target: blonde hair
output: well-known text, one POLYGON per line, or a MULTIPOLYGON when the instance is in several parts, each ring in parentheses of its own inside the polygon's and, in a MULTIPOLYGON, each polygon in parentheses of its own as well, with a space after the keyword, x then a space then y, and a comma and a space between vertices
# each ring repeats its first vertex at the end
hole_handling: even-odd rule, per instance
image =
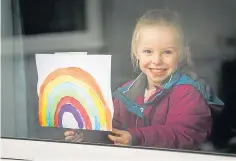
POLYGON ((179 58, 179 65, 177 70, 181 72, 187 73, 189 69, 193 64, 191 59, 191 55, 189 51, 189 48, 186 43, 184 39, 184 36, 180 22, 180 18, 178 14, 169 10, 165 9, 161 9, 157 10, 152 10, 148 12, 141 17, 138 20, 133 33, 131 45, 131 58, 134 68, 137 69, 138 67, 138 61, 136 57, 137 55, 137 43, 140 29, 143 27, 148 26, 155 26, 153 25, 170 27, 175 31, 178 40, 179 46, 179 50, 178 54, 179 58))

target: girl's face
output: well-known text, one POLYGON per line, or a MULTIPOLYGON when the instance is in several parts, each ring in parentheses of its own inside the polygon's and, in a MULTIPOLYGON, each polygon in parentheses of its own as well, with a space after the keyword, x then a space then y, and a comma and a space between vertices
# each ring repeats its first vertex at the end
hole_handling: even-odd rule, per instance
POLYGON ((165 81, 168 77, 170 77, 172 73, 176 71, 178 64, 178 57, 177 53, 178 49, 176 40, 174 32, 172 28, 163 26, 156 26, 150 27, 144 27, 140 29, 137 44, 137 52, 136 57, 139 61, 139 66, 142 72, 146 74, 148 80, 149 86, 149 88, 153 88, 155 86, 160 86, 164 80, 165 81))

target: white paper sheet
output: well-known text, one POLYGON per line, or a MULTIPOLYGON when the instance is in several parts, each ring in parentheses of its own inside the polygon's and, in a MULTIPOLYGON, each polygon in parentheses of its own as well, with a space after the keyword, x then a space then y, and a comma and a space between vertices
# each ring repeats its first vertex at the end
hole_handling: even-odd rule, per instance
MULTIPOLYGON (((60 68, 77 67, 78 67, 91 74, 99 86, 102 92, 103 97, 108 106, 108 107, 112 117, 113 115, 113 105, 111 91, 111 86, 110 82, 111 78, 111 55, 76 55, 56 54, 36 54, 36 63, 38 75, 38 82, 37 87, 38 97, 40 94, 40 88, 47 76, 54 71, 60 68)), ((92 130, 102 130, 109 131, 112 129, 110 128, 108 129, 97 124, 95 125, 94 123, 96 118, 94 118, 90 117, 92 125, 92 130)), ((66 127, 69 128, 70 123, 71 121, 71 128, 75 128, 74 125, 74 120, 73 118, 71 119, 67 119, 66 127)), ((55 127, 55 125, 50 124, 50 125, 44 122, 45 123, 40 125, 42 126, 46 126, 55 127)), ((69 115, 65 113, 65 117, 64 115, 63 118, 68 118, 69 115)), ((111 120, 109 120, 109 124, 111 124, 111 120)), ((62 122, 66 122, 64 119, 62 122)), ((84 101, 88 101, 90 100, 86 100, 84 101)), ((99 113, 99 109, 97 112, 99 113)), ((43 116, 47 118, 49 117, 43 116)), ((82 120, 83 122, 86 120, 82 120)), ((82 128, 86 129, 85 127, 82 128)))

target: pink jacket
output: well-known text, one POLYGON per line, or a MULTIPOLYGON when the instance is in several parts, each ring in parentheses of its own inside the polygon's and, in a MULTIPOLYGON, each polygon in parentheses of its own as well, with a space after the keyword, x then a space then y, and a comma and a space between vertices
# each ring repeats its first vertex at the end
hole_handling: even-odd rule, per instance
POLYGON ((146 76, 142 73, 136 80, 125 84, 119 92, 121 96, 115 95, 113 125, 114 128, 121 129, 129 131, 132 136, 132 145, 141 146, 164 148, 193 149, 206 140, 211 131, 212 121, 211 112, 208 100, 204 96, 198 88, 190 78, 185 76, 184 78, 179 74, 173 77, 172 84, 165 88, 157 89, 153 96, 149 99, 149 103, 144 104, 144 92, 146 85, 146 76), (181 83, 179 82, 181 81, 186 83, 181 83))

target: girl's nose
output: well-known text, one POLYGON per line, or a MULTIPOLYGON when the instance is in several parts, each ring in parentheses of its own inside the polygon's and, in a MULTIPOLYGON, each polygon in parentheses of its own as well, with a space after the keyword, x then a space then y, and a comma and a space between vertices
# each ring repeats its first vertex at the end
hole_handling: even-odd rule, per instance
POLYGON ((161 54, 157 53, 159 54, 153 54, 152 61, 153 64, 158 65, 162 64, 163 62, 163 60, 161 54))

